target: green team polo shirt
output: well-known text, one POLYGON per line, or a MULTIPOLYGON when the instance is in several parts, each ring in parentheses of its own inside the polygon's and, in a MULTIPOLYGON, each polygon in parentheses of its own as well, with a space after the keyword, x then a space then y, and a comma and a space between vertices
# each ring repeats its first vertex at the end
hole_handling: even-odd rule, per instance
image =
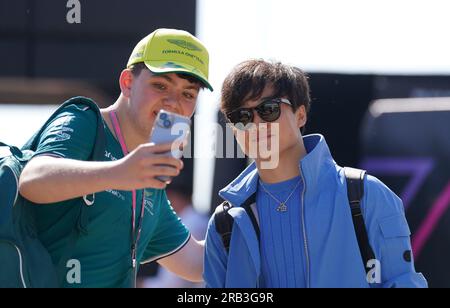
MULTIPOLYGON (((81 268, 81 283, 70 284, 65 280, 65 287, 123 287, 131 267, 131 236, 132 192, 113 189, 95 194, 95 202, 90 209, 88 231, 87 235, 79 237, 71 259, 78 260, 81 268)), ((164 190, 145 189, 145 211, 140 239, 138 244, 137 257, 138 264, 153 261, 169 255, 181 249, 190 238, 190 234, 172 208, 164 190)), ((96 130, 96 116, 94 112, 74 105, 69 107, 49 124, 41 136, 35 156, 46 155, 78 160, 87 160, 94 146, 96 130)), ((45 205, 36 205, 36 216, 38 237, 49 251, 54 263, 57 264, 66 247, 71 233, 74 227, 74 222, 79 212, 79 205, 72 200, 45 205)), ((105 153, 105 161, 113 161, 123 157, 120 145, 113 135, 104 121, 107 143, 105 153)), ((141 210, 143 190, 139 190, 137 195, 136 226, 141 210)))

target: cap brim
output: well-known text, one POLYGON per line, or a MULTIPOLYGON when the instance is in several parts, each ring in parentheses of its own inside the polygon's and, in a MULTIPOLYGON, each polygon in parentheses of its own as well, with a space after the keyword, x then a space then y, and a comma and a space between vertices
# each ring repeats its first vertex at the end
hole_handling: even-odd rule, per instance
POLYGON ((173 65, 167 66, 167 61, 162 62, 158 61, 144 61, 145 64, 149 70, 156 74, 180 73, 190 75, 198 79, 211 91, 213 91, 213 88, 208 81, 205 75, 193 67, 189 65, 185 64, 180 64, 180 67, 176 67, 173 65))

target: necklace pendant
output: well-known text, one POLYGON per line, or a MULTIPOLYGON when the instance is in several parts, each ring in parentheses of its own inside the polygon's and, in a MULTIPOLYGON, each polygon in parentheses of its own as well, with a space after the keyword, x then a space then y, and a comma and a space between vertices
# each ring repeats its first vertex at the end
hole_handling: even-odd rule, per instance
POLYGON ((277 208, 276 210, 279 212, 287 212, 287 207, 285 203, 280 203, 280 204, 277 208))

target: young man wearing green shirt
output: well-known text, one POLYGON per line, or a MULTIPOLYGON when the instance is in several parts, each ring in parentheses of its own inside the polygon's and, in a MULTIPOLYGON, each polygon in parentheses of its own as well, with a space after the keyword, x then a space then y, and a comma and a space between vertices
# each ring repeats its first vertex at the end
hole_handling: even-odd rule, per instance
POLYGON ((101 162, 87 161, 95 142, 97 118, 94 111, 76 105, 70 106, 49 124, 41 136, 35 155, 22 172, 20 179, 20 192, 23 197, 36 204, 36 225, 40 239, 56 264, 67 247, 75 216, 80 209, 73 204, 77 198, 95 193, 95 200, 90 211, 88 233, 77 240, 72 257, 80 265, 80 277, 72 281, 63 281, 63 287, 130 287, 130 270, 136 271, 139 264, 156 260, 169 270, 186 279, 193 281, 202 281, 203 243, 193 238, 171 207, 164 189, 168 183, 156 179, 161 176, 177 176, 183 166, 181 160, 160 154, 171 150, 171 144, 155 145, 148 143, 152 127, 159 110, 163 109, 191 117, 195 109, 198 93, 203 87, 212 88, 208 82, 208 52, 200 41, 187 32, 169 29, 158 29, 140 41, 133 51, 126 67, 122 72, 119 81, 121 94, 114 104, 101 111, 106 137, 105 159, 101 162))

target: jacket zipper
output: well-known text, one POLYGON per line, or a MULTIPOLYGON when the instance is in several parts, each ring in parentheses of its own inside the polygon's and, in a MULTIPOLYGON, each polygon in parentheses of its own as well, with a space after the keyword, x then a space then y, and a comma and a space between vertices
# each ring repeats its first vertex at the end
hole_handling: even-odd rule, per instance
POLYGON ((4 242, 12 246, 16 249, 19 259, 19 262, 20 276, 23 288, 27 288, 24 277, 23 272, 23 259, 21 251, 18 246, 11 242, 10 241, 2 240, 2 242, 4 242))
POLYGON ((305 206, 304 202, 306 189, 306 183, 304 178, 302 166, 300 164, 301 177, 303 182, 302 201, 302 225, 303 235, 304 247, 306 259, 306 269, 307 267, 306 284, 307 288, 310 288, 310 262, 306 232, 305 217, 305 206))

